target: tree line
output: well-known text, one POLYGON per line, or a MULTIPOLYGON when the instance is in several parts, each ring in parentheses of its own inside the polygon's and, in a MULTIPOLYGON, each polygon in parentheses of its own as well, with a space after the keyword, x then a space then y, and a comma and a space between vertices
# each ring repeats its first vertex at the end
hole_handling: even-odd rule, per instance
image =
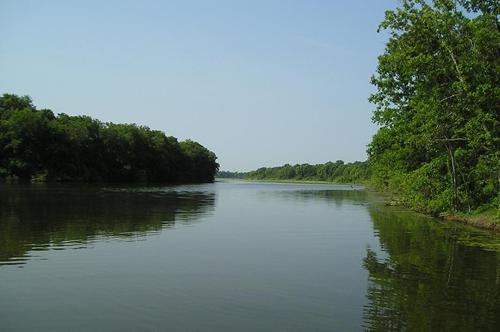
POLYGON ((225 178, 240 178, 252 180, 285 180, 308 181, 325 181, 339 183, 363 183, 370 179, 371 174, 371 170, 368 163, 359 161, 351 163, 345 163, 341 160, 313 165, 307 164, 300 164, 292 165, 288 164, 277 167, 263 167, 256 170, 244 173, 240 172, 219 172, 217 176, 225 178))
POLYGON ((217 177, 222 178, 242 179, 244 179, 247 173, 248 172, 243 172, 225 171, 219 171, 216 175, 217 177))
POLYGON ((369 160, 375 185, 398 192, 406 204, 418 210, 434 213, 446 211, 470 211, 482 206, 500 207, 499 187, 500 183, 500 151, 499 147, 500 109, 500 25, 498 20, 500 13, 499 0, 404 0, 399 8, 387 12, 379 27, 390 34, 384 53, 378 58, 378 69, 372 80, 377 90, 369 99, 377 106, 372 119, 380 127, 368 148, 369 160))
POLYGON ((126 182, 136 181, 145 182, 212 182, 219 165, 216 161, 216 155, 198 143, 190 140, 179 142, 175 137, 167 136, 162 132, 133 124, 123 124, 105 123, 87 116, 72 116, 62 113, 57 115, 47 109, 37 109, 28 96, 19 96, 11 94, 3 94, 0 98, 0 178, 37 181, 82 181, 86 182, 99 181, 126 182))

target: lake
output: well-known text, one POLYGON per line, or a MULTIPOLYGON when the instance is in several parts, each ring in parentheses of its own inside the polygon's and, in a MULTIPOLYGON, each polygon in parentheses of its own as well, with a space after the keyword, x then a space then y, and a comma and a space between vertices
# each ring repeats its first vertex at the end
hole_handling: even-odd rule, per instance
POLYGON ((0 185, 0 330, 66 331, 70 330, 141 331, 157 330, 180 331, 416 331, 499 331, 500 324, 500 236, 437 220, 396 208, 384 206, 382 197, 358 187, 328 185, 282 184, 223 181, 212 184, 156 187, 97 185, 0 185))

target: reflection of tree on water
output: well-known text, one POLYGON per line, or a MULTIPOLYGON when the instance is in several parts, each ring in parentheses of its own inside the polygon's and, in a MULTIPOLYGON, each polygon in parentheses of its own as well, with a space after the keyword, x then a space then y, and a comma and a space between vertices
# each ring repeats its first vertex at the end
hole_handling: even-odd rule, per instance
POLYGON ((380 260, 374 250, 368 249, 363 265, 369 273, 369 284, 367 294, 368 303, 364 310, 365 327, 369 330, 382 331, 419 330, 446 331, 450 330, 463 331, 497 331, 500 324, 500 253, 469 246, 457 241, 463 230, 446 227, 416 215, 396 213, 371 207, 370 211, 381 246, 388 255, 388 259, 380 260))
POLYGON ((370 197, 371 193, 365 190, 274 190, 270 191, 263 191, 259 194, 264 197, 271 196, 274 198, 279 198, 288 201, 321 201, 334 204, 339 206, 345 203, 366 204, 370 197))
POLYGON ((85 244, 99 238, 109 237, 130 239, 153 232, 157 232, 164 228, 173 226, 176 222, 189 223, 194 222, 213 209, 216 194, 209 192, 146 191, 114 190, 102 190, 96 187, 86 186, 77 189, 66 186, 48 186, 44 185, 20 186, 4 186, 0 188, 0 265, 8 263, 9 259, 22 258, 29 250, 74 244, 85 244))

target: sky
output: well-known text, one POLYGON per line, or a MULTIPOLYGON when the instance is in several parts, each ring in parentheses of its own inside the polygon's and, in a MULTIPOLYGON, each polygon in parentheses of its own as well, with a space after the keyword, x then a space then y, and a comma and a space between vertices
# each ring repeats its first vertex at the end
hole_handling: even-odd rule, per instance
POLYGON ((342 159, 347 162, 366 159, 366 147, 377 128, 370 120, 375 107, 366 100, 375 89, 369 82, 376 69, 378 55, 382 54, 388 35, 376 31, 385 11, 398 5, 397 0, 335 1, 300 0, 200 1, 49 1, 0 0, 0 92, 31 96, 36 106, 71 115, 85 114, 106 122, 135 123, 162 131, 181 140, 193 139, 215 152, 222 170, 245 171, 264 166, 276 166, 288 163, 320 163, 342 159))

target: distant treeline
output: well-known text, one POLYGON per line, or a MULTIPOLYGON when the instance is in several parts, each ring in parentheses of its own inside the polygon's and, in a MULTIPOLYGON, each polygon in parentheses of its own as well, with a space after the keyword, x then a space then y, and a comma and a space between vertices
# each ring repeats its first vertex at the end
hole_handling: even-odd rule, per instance
POLYGON ((245 178, 245 177, 247 173, 245 172, 239 172, 223 171, 219 171, 216 175, 217 177, 224 178, 230 178, 241 179, 245 178))
POLYGON ((347 164, 340 160, 334 162, 328 162, 324 164, 318 164, 314 165, 306 164, 302 164, 292 165, 288 164, 281 166, 268 168, 264 167, 247 173, 231 172, 219 172, 217 176, 225 178, 241 178, 253 180, 284 180, 307 181, 325 181, 339 183, 360 183, 368 181, 371 175, 371 171, 367 162, 359 162, 347 163, 347 164))
POLYGON ((70 116, 63 113, 56 115, 49 109, 37 110, 28 96, 23 97, 5 93, 0 99, 0 178, 26 180, 71 181, 100 181, 127 182, 134 181, 165 182, 212 182, 218 167, 216 155, 198 143, 190 140, 180 142, 174 137, 167 137, 163 132, 132 124, 123 124, 105 123, 87 116, 70 116))

